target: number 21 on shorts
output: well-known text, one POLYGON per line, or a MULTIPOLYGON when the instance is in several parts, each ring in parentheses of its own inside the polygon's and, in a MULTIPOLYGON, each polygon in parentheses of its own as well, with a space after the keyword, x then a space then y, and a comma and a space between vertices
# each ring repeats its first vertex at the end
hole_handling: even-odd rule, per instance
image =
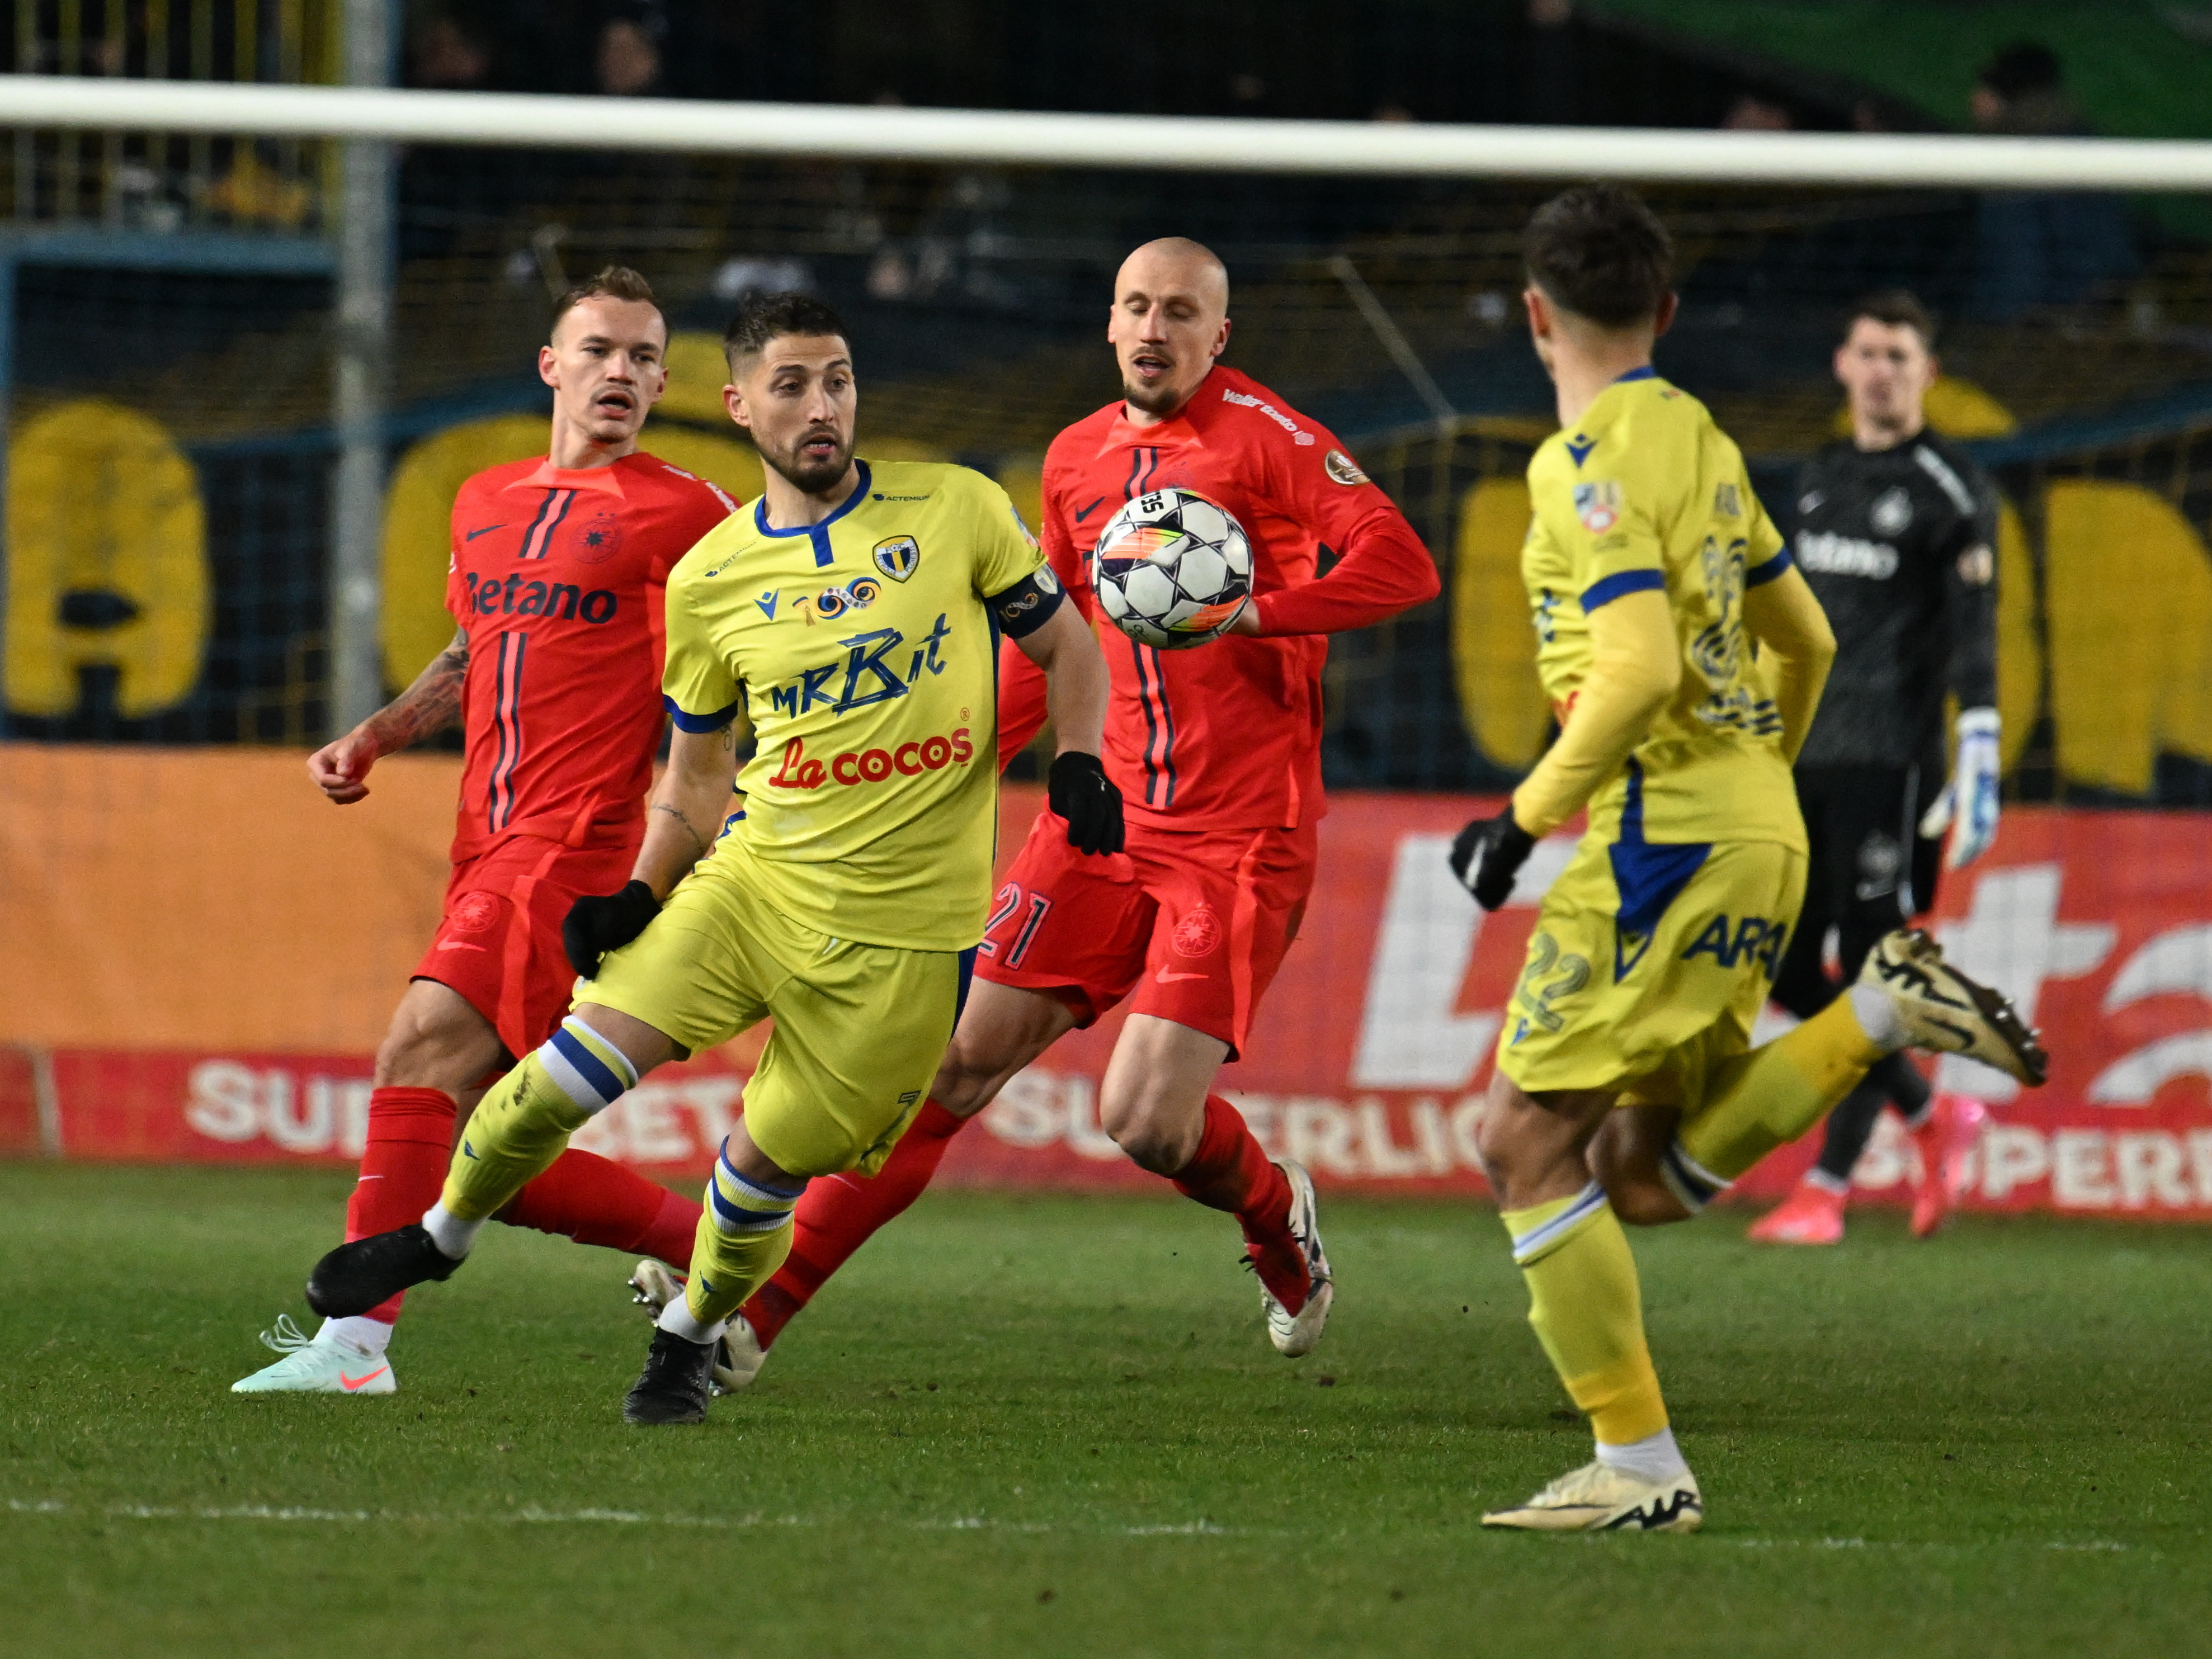
POLYGON ((981 955, 1001 962, 1006 968, 1019 969, 1053 904, 1044 894, 1031 892, 1026 896, 1027 913, 1013 939, 1007 945, 1002 957, 1000 941, 993 936, 1024 908, 1024 892, 1018 884, 1007 883, 998 891, 978 949, 981 955))

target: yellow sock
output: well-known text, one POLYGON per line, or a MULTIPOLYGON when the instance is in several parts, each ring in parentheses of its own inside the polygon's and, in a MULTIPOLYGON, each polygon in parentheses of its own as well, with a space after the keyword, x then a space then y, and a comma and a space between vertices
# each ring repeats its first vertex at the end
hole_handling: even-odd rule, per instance
POLYGON ((488 1092, 470 1118, 453 1157, 440 1202, 449 1215, 464 1221, 482 1221, 499 1211, 525 1185, 551 1165, 577 1129, 638 1079, 636 1071, 618 1050, 572 1014, 546 1043, 525 1059, 488 1092))
POLYGON ((1797 1139, 1844 1098, 1889 1050, 1867 1036, 1847 994, 1784 1036, 1713 1068, 1703 1104, 1687 1111, 1662 1168, 1678 1197, 1696 1210, 1776 1147, 1797 1139))
POLYGON ((1590 1418, 1595 1439, 1605 1445, 1623 1445, 1644 1439, 1668 1427, 1667 1413, 1642 1327, 1639 1280, 1626 1237, 1599 1186, 1594 1182, 1575 1196, 1501 1213, 1531 1295, 1530 1323, 1571 1399, 1590 1418))
POLYGON ((715 1324, 732 1315, 782 1265, 791 1249, 793 1210, 803 1189, 768 1185, 741 1175, 730 1163, 726 1144, 706 1191, 703 1212, 696 1230, 685 1299, 688 1310, 702 1327, 715 1324))

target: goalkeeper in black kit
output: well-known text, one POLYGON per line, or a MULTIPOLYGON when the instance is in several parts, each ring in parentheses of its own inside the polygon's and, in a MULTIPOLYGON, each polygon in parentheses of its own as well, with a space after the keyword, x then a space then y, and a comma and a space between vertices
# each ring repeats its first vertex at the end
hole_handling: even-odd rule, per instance
MULTIPOLYGON (((1811 853, 1806 901, 1775 983, 1773 999, 1801 1018, 1810 1018, 1853 981, 1875 941, 1933 904, 1940 868, 1959 869, 1990 848, 1998 825, 1999 744, 1995 647, 1997 497, 1987 477, 1960 448, 1925 429, 1922 403, 1937 373, 1932 319, 1911 294, 1872 295, 1851 312, 1834 370, 1848 393, 1852 435, 1816 453, 1800 474, 1794 551, 1838 640, 1834 667, 1795 771, 1811 853), (1947 692, 1958 706, 1955 762, 1945 774, 1943 717, 1947 692), (1824 963, 1831 929, 1836 937, 1839 979, 1824 963)), ((1911 1223, 1916 1236, 1932 1234, 1948 1215, 1965 1153, 1979 1136, 1986 1109, 1964 1095, 1936 1095, 1907 1057, 1899 1053, 1881 1062, 1831 1114, 1820 1158, 1790 1197, 1750 1231, 1757 1242, 1824 1245, 1841 1242, 1850 1174, 1886 1103, 1900 1111, 1919 1148, 1923 1169, 1911 1223)))

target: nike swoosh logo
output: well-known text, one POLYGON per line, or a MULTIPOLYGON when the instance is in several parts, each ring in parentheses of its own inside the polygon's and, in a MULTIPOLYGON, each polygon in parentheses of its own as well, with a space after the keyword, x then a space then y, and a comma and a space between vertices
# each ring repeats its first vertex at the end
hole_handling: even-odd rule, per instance
POLYGON ((1156 981, 1163 984, 1180 981, 1202 980, 1207 977, 1206 974, 1188 972, 1171 972, 1163 968, 1156 976, 1156 981))
POLYGON ((466 532, 464 542, 471 542, 481 536, 500 528, 505 527, 503 523, 486 526, 466 532))
POLYGON ((1079 524, 1107 498, 1101 496, 1088 505, 1078 510, 1073 516, 1074 522, 1079 524))
POLYGON ((339 1380, 343 1389, 347 1391, 356 1391, 383 1375, 389 1370, 388 1365, 380 1367, 371 1372, 358 1377, 348 1376, 341 1371, 339 1380))

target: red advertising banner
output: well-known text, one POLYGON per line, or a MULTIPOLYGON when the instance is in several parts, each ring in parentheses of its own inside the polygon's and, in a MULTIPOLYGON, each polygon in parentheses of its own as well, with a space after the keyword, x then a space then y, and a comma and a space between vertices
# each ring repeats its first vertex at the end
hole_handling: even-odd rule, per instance
MULTIPOLYGON (((1970 1170, 1967 1206, 2212 1219, 2212 825, 2193 815, 2014 809, 1991 854, 1948 879, 1936 926, 1954 958, 2004 988, 2042 1029, 2054 1062, 2049 1085, 2026 1092, 1992 1072, 1951 1059, 1936 1066, 1938 1083, 1988 1101, 1992 1117, 1970 1170)), ((1451 833, 1485 802, 1430 796, 1352 795, 1338 798, 1322 832, 1322 873, 1299 939, 1261 1012, 1249 1051, 1221 1079, 1273 1153, 1298 1158, 1324 1186, 1434 1194, 1480 1193, 1474 1131, 1495 1039, 1543 890, 1572 845, 1559 836, 1540 847, 1511 904, 1485 917, 1451 878, 1443 859, 1451 833)), ((59 1049, 32 1054, 29 1074, 0 1092, 21 1103, 3 1116, 37 1123, 64 1154, 95 1158, 239 1162, 349 1161, 360 1152, 370 1070, 365 1056, 59 1049)), ((1119 1018, 1068 1038, 1014 1082, 947 1155, 942 1179, 975 1185, 1140 1188, 1158 1184, 1130 1166, 1097 1126, 1097 1096, 1119 1018)), ((702 1175, 738 1106, 760 1035, 652 1077, 585 1130, 577 1144, 665 1175, 702 1175)), ((1887 1119, 1856 1177, 1872 1196, 1902 1196, 1913 1174, 1911 1145, 1887 1119)), ((1738 1183, 1742 1196, 1778 1196, 1813 1156, 1811 1136, 1738 1183)), ((1036 793, 1009 791, 1003 847, 1017 847, 1036 793)))

